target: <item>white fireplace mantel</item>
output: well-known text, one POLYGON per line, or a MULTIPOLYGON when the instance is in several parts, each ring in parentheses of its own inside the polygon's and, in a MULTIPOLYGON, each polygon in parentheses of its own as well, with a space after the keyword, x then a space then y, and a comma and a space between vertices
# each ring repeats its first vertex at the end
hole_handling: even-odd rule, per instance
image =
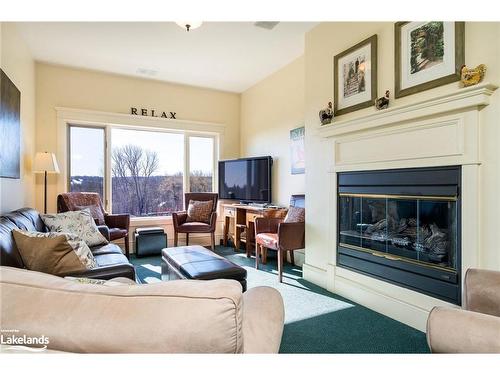
POLYGON ((459 89, 451 93, 433 98, 407 104, 392 107, 351 119, 343 120, 336 120, 335 118, 331 124, 322 126, 317 128, 318 135, 325 138, 345 135, 369 129, 372 130, 392 124, 410 120, 414 120, 428 116, 437 116, 449 112, 488 105, 491 96, 498 87, 489 83, 484 83, 473 87, 459 89))
MULTIPOLYGON (((481 149, 481 123, 483 119, 481 109, 490 104, 490 98, 498 87, 487 83, 468 88, 458 89, 448 94, 379 111, 374 111, 354 118, 336 120, 330 125, 321 126, 316 129, 316 136, 322 138, 328 152, 325 156, 328 169, 324 171, 325 181, 329 181, 324 200, 330 202, 327 218, 328 236, 329 240, 322 243, 322 249, 330 254, 325 272, 327 289, 423 331, 429 311, 436 305, 450 306, 447 302, 337 266, 336 261, 337 226, 337 201, 331 198, 337 195, 336 172, 348 171, 461 165, 461 194, 462 226, 461 243, 462 249, 462 279, 467 268, 480 267, 481 251, 480 228, 482 216, 480 194, 482 156, 481 149)), ((304 272, 306 279, 321 280, 322 270, 309 264, 306 257, 304 272)))

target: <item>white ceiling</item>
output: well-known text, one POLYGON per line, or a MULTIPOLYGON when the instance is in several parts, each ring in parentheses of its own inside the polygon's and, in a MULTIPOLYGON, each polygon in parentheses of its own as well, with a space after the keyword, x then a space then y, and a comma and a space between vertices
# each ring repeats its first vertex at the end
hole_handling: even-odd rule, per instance
POLYGON ((217 22, 203 23, 200 28, 187 32, 172 22, 142 22, 98 23, 94 22, 62 23, 31 23, 17 23, 20 33, 28 44, 36 60, 50 63, 159 80, 235 92, 242 92, 270 74, 276 71, 301 55, 304 49, 304 34, 316 24, 308 22, 280 22, 272 31, 256 27, 251 22, 217 22))

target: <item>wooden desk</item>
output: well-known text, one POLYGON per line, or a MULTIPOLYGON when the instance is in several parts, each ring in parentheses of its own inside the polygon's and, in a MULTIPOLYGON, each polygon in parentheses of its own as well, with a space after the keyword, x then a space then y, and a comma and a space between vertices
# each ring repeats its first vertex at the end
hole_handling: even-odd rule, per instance
POLYGON ((246 254, 248 258, 255 250, 255 242, 254 244, 255 230, 254 223, 256 218, 262 217, 281 218, 285 217, 287 210, 286 208, 264 208, 247 205, 235 204, 222 204, 224 221, 223 236, 223 243, 225 247, 227 244, 228 238, 230 234, 228 229, 232 228, 234 248, 239 251, 242 241, 246 246, 246 254))

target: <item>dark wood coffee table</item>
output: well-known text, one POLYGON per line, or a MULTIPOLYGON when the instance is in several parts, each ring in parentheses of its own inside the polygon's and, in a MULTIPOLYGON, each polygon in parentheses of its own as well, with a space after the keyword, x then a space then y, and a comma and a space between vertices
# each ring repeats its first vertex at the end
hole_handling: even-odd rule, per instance
POLYGON ((225 258, 199 245, 183 246, 162 249, 162 280, 190 279, 198 280, 232 279, 241 283, 244 292, 248 286, 246 281, 247 271, 243 268, 231 262, 225 258))

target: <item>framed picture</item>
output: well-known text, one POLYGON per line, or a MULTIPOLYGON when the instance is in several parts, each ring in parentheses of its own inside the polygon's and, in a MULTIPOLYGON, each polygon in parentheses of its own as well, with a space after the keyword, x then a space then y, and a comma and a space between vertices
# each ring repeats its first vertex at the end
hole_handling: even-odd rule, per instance
POLYGON ((464 63, 464 41, 465 27, 464 22, 454 22, 433 21, 429 22, 399 22, 395 24, 395 98, 401 97, 460 80, 460 70, 464 63))
POLYGON ((305 132, 305 127, 300 127, 290 131, 290 140, 291 162, 291 174, 305 174, 305 138, 304 140, 305 132))
POLYGON ((377 35, 374 35, 369 38, 359 43, 334 57, 334 115, 336 116, 368 107, 373 106, 377 93, 377 35))
POLYGON ((0 178, 5 178, 20 179, 20 92, 14 84, 0 68, 0 159, 0 178))

